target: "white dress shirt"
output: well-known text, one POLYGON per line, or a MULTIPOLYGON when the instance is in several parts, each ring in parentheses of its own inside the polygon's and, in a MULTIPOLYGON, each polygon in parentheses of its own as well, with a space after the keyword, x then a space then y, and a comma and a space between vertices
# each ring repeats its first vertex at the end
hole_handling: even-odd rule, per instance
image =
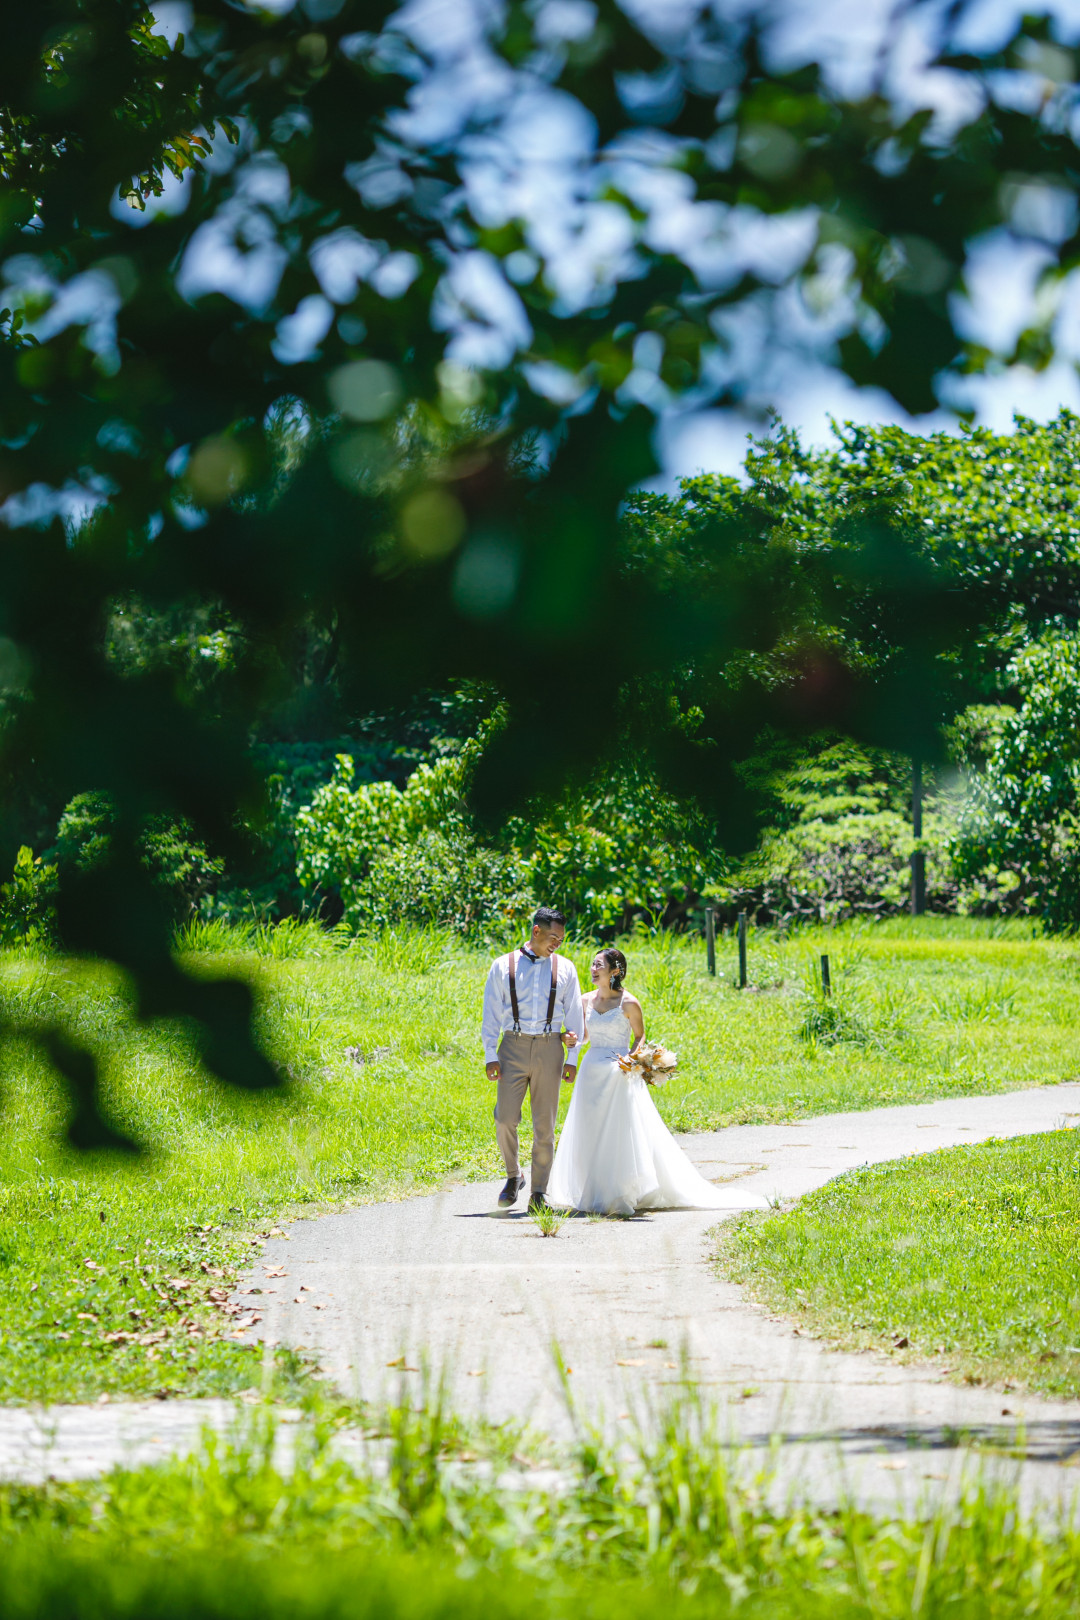
MULTIPOLYGON (((544 1032, 551 986, 551 959, 546 957, 531 959, 519 948, 515 966, 516 991, 520 1016, 520 1027, 522 1035, 538 1035, 544 1032)), ((482 1033, 486 1063, 497 1060, 500 1036, 514 1027, 509 990, 509 956, 508 952, 493 962, 486 981, 483 1004, 482 1033)), ((569 1048, 565 1064, 577 1068, 579 1050, 585 1034, 583 1005, 577 974, 571 962, 556 954, 557 982, 555 1006, 551 1022, 552 1033, 565 1029, 578 1035, 578 1048, 569 1048)))

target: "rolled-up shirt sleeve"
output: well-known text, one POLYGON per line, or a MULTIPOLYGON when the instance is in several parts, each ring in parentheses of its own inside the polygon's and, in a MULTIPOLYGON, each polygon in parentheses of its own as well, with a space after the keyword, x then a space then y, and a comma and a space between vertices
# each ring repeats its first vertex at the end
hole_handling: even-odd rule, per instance
POLYGON ((565 1065, 574 1068, 578 1066, 581 1046, 585 1037, 585 1022, 581 990, 576 970, 570 965, 568 982, 563 994, 564 1022, 566 1029, 578 1035, 578 1046, 568 1049, 565 1055, 565 1065))
POLYGON ((497 1060, 499 1043, 503 1028, 503 1017, 506 999, 505 976, 501 959, 496 959, 489 969, 483 997, 482 1032, 485 1064, 497 1060))

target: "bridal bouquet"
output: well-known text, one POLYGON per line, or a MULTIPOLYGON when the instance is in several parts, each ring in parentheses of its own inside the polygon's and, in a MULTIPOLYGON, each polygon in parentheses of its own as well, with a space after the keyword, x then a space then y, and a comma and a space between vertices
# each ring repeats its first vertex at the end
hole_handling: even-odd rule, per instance
POLYGON ((644 1042, 632 1056, 620 1056, 618 1062, 620 1067, 626 1074, 637 1074, 652 1086, 663 1086, 677 1070, 677 1055, 657 1042, 644 1042))

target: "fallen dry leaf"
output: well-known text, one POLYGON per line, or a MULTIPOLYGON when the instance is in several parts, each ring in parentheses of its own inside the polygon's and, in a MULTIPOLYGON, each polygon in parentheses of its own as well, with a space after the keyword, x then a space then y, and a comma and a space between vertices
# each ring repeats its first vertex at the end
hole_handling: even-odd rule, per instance
POLYGON ((905 1469, 907 1465, 905 1459, 889 1459, 878 1464, 879 1468, 887 1470, 897 1471, 905 1469))
POLYGON ((182 1278, 168 1279, 167 1286, 178 1291, 190 1288, 191 1284, 190 1279, 182 1278))
POLYGON ((98 1318, 95 1313, 85 1312, 76 1312, 76 1319, 88 1321, 96 1321, 98 1318))
POLYGON ((84 1259, 84 1265, 89 1269, 102 1271, 106 1268, 92 1259, 84 1259))
POLYGON ((299 1287, 299 1291, 304 1292, 310 1292, 312 1291, 309 1285, 303 1285, 302 1283, 299 1287))
POLYGON ((324 1303, 316 1303, 313 1308, 316 1310, 324 1310, 326 1307, 324 1303))
POLYGON ((405 1355, 403 1354, 395 1359, 386 1363, 386 1367, 402 1370, 409 1372, 416 1372, 420 1369, 407 1364, 405 1355))
POLYGON ((474 1377, 480 1377, 485 1375, 482 1369, 480 1370, 472 1370, 468 1371, 467 1376, 474 1377))
POLYGON ((677 1370, 679 1364, 669 1361, 664 1363, 665 1368, 669 1369, 673 1369, 677 1370))
POLYGON ((635 1367, 645 1365, 645 1358, 626 1358, 615 1361, 617 1366, 635 1367))
POLYGON ((284 1277, 288 1275, 287 1271, 284 1265, 280 1264, 269 1266, 264 1266, 264 1271, 267 1277, 284 1277))
POLYGON ((134 1333, 121 1330, 107 1333, 102 1336, 102 1342, 107 1343, 125 1343, 137 1337, 134 1333))
POLYGON ((281 1229, 277 1227, 273 1227, 266 1236, 273 1238, 284 1238, 288 1239, 289 1235, 281 1229))

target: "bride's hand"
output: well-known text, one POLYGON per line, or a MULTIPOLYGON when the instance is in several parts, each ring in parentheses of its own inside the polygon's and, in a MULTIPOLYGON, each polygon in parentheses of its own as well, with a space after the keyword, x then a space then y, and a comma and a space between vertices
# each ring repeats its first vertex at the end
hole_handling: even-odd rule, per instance
POLYGON ((574 1031, 565 1031, 562 1035, 563 1041, 567 1048, 571 1049, 578 1044, 579 1037, 574 1031))

